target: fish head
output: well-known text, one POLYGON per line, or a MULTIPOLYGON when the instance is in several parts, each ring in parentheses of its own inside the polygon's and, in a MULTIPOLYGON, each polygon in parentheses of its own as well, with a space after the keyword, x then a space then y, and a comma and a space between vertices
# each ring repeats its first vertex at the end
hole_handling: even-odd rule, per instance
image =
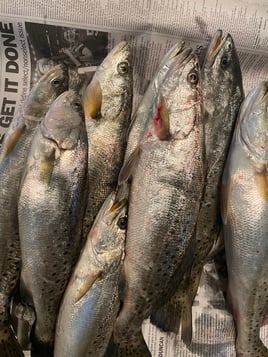
POLYGON ((80 136, 80 133, 84 125, 83 115, 83 111, 79 95, 72 90, 68 90, 61 94, 52 104, 48 112, 45 117, 42 121, 40 126, 43 136, 51 140, 56 144, 59 149, 73 149, 76 145, 80 136))
MULTIPOLYGON (((211 41, 206 54, 202 69, 203 96, 204 100, 205 109, 210 113, 211 117, 221 108, 226 108, 227 111, 230 106, 236 105, 236 106, 240 105, 241 100, 236 99, 244 97, 242 82, 242 75, 239 60, 233 39, 230 34, 223 35, 222 30, 217 30, 211 41)), ((234 108, 235 111, 238 108, 234 108)))
POLYGON ((112 192, 106 199, 97 215, 89 234, 89 239, 91 239, 97 259, 103 263, 107 263, 114 259, 115 257, 122 256, 123 252, 127 226, 127 199, 122 199, 117 202, 115 192, 112 192))
POLYGON ((29 96, 26 101, 24 107, 24 115, 34 116, 38 116, 40 117, 45 114, 50 106, 57 97, 62 93, 68 89, 68 74, 67 69, 64 65, 60 64, 53 67, 44 74, 35 85, 31 91, 29 96))
POLYGON ((92 80, 87 87, 83 96, 83 105, 86 119, 90 118, 97 119, 103 117, 111 119, 116 119, 126 106, 130 108, 132 99, 132 85, 133 81, 132 68, 130 56, 130 47, 128 43, 124 41, 122 41, 109 53, 98 68, 92 80))
POLYGON ((153 131, 160 140, 163 140, 171 138, 182 139, 187 137, 194 127, 195 119, 200 113, 201 107, 200 67, 197 55, 193 54, 191 48, 185 48, 177 57, 177 59, 168 72, 166 77, 161 86, 160 85, 159 95, 155 104, 154 115, 152 119, 153 125, 153 131))
POLYGON ((181 45, 177 43, 166 53, 161 61, 154 77, 151 81, 145 93, 144 94, 141 102, 132 116, 130 124, 128 128, 127 137, 129 137, 131 130, 135 126, 135 122, 141 120, 136 118, 140 116, 144 117, 143 121, 147 121, 144 119, 150 116, 153 104, 156 99, 158 95, 160 85, 161 85, 165 78, 169 70, 177 59, 178 55, 183 51, 184 47, 184 41, 181 45))
POLYGON ((265 81, 261 83, 249 93, 242 105, 239 118, 239 128, 238 132, 239 138, 243 146, 254 163, 257 169, 262 171, 263 169, 267 170, 268 158, 268 114, 267 110, 268 102, 268 82, 265 81))
POLYGON ((180 44, 176 43, 165 55, 162 60, 160 64, 154 79, 153 82, 153 90, 155 95, 155 97, 158 92, 158 90, 160 86, 165 78, 168 72, 173 65, 177 60, 179 55, 184 51, 185 47, 185 43, 183 42, 180 44))

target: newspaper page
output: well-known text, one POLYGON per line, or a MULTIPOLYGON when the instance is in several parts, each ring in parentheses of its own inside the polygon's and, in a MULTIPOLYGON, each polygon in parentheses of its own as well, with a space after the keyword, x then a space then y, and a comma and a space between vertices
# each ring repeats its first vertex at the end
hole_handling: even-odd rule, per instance
MULTIPOLYGON (((0 126, 0 145, 12 120, 21 107, 30 89, 45 70, 56 63, 65 63, 69 68, 74 86, 80 89, 85 81, 89 81, 97 67, 113 46, 122 40, 128 41, 132 47, 134 72, 134 91, 133 112, 138 104, 152 77, 161 58, 174 43, 184 41, 199 53, 201 60, 210 39, 219 27, 233 36, 238 52, 243 76, 244 88, 246 93, 262 80, 267 80, 268 68, 268 3, 262 1, 244 0, 209 0, 195 1, 187 0, 145 1, 91 0, 65 0, 63 4, 53 0, 1 0, 0 5, 0 84, 1 103, 0 126)), ((143 325, 143 332, 153 357, 201 356, 208 357, 235 356, 234 342, 235 334, 233 320, 223 295, 222 287, 213 262, 205 266, 201 282, 193 308, 193 342, 187 349, 178 336, 163 333, 153 326, 146 320, 143 325)), ((268 346, 268 329, 264 326, 261 330, 262 341, 268 346)), ((31 355, 26 351, 25 356, 31 355)))

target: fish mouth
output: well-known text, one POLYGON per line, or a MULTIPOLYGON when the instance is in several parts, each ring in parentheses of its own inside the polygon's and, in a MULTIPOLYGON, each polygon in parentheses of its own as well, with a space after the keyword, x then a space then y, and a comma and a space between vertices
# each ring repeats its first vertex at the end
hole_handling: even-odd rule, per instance
POLYGON ((185 66, 192 58, 193 56, 193 52, 192 48, 183 48, 181 52, 177 55, 177 58, 174 64, 174 69, 179 69, 177 68, 183 65, 185 66))
POLYGON ((128 42, 124 41, 119 42, 110 52, 110 55, 113 56, 115 56, 122 51, 128 48, 129 46, 128 42))
POLYGON ((225 42, 229 35, 230 34, 223 35, 223 31, 219 29, 216 32, 210 43, 209 47, 208 47, 206 55, 203 63, 203 67, 205 67, 210 68, 213 64, 216 57, 220 50, 223 46, 225 42))
POLYGON ((267 101, 268 87, 268 82, 263 82, 259 85, 261 85, 260 94, 260 98, 259 103, 261 104, 266 101, 267 101))
POLYGON ((182 53, 185 48, 185 43, 184 41, 180 44, 182 45, 176 44, 171 50, 171 52, 169 57, 168 60, 171 60, 178 56, 181 52, 182 53))

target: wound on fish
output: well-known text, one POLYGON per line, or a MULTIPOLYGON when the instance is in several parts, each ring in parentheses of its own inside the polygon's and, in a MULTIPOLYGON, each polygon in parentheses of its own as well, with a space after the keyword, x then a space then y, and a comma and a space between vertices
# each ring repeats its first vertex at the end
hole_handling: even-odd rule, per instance
POLYGON ((157 114, 153 117, 154 131, 156 135, 160 140, 167 140, 170 134, 169 129, 169 116, 166 104, 163 96, 161 95, 160 94, 159 103, 157 109, 157 114))

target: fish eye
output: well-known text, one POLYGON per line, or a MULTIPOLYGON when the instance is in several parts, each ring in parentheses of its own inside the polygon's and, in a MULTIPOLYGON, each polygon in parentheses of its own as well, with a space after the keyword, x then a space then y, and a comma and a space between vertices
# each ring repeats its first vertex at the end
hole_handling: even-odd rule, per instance
POLYGON ((81 103, 77 101, 73 102, 73 107, 77 109, 81 109, 82 107, 81 103))
POLYGON ((61 82, 59 79, 54 79, 52 82, 52 84, 55 86, 53 87, 57 87, 56 88, 60 86, 61 82))
POLYGON ((128 63, 126 62, 122 62, 118 64, 117 68, 118 72, 120 75, 124 75, 128 73, 128 63))
POLYGON ((228 58, 227 56, 223 56, 221 59, 221 63, 220 64, 223 69, 227 67, 228 67, 229 63, 228 58))
POLYGON ((127 216, 123 216, 125 217, 120 217, 118 220, 117 225, 120 229, 125 230, 127 227, 127 216))
POLYGON ((198 83, 199 79, 199 78, 198 74, 194 71, 192 72, 190 72, 187 77, 188 82, 192 84, 192 85, 196 85, 198 83))

